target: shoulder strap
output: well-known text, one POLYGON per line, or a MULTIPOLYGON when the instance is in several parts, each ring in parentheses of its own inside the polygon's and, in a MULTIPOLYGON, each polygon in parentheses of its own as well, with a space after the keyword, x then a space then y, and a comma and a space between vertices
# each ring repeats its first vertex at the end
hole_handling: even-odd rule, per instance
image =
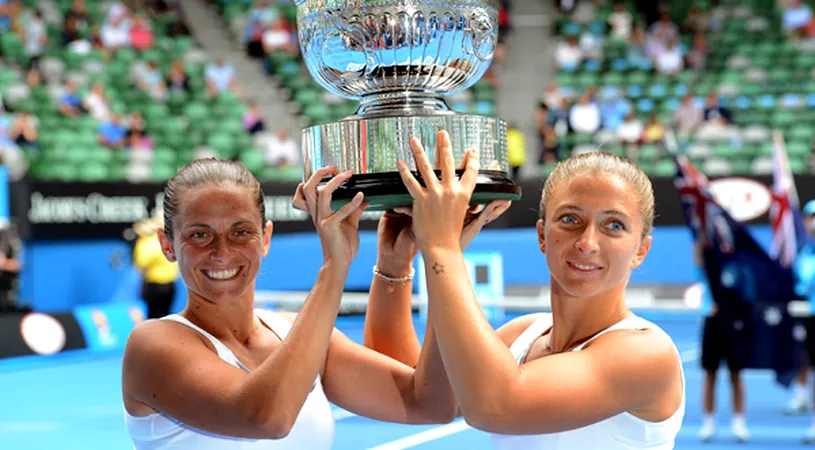
POLYGON ((539 337, 549 328, 552 326, 552 317, 551 313, 545 313, 531 324, 527 329, 522 332, 510 346, 510 351, 520 366, 521 365, 534 342, 539 337))
POLYGON ((282 316, 270 310, 260 309, 255 310, 257 316, 282 340, 286 338, 291 328, 291 324, 282 316))
POLYGON ((652 324, 649 322, 637 316, 632 316, 624 319, 593 336, 585 342, 581 344, 571 351, 579 351, 581 350, 592 341, 606 333, 612 331, 624 329, 639 330, 652 328, 652 324))
POLYGON ((202 328, 194 324, 186 318, 178 314, 171 314, 160 319, 163 320, 169 320, 183 324, 195 330, 209 340, 215 348, 218 355, 221 359, 231 364, 244 370, 246 370, 245 366, 239 361, 232 351, 211 334, 202 328))

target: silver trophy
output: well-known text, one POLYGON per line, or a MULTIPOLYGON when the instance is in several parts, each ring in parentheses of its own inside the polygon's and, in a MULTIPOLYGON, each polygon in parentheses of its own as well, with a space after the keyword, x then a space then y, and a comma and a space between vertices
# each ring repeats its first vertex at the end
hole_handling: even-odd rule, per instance
POLYGON ((384 210, 411 204, 412 200, 399 175, 396 163, 402 159, 416 172, 408 141, 414 136, 420 139, 431 160, 435 159, 435 134, 442 129, 449 131, 457 166, 469 148, 478 150, 481 168, 471 203, 482 204, 497 199, 520 199, 520 188, 510 180, 505 121, 495 117, 456 113, 448 106, 444 98, 469 88, 479 80, 489 67, 497 46, 497 0, 296 0, 299 41, 303 57, 313 78, 327 90, 342 97, 359 101, 360 105, 356 113, 337 122, 316 125, 303 130, 302 143, 304 176, 307 180, 318 168, 334 165, 341 171, 352 170, 354 174, 333 196, 336 207, 348 202, 359 191, 363 192, 371 210, 384 210))

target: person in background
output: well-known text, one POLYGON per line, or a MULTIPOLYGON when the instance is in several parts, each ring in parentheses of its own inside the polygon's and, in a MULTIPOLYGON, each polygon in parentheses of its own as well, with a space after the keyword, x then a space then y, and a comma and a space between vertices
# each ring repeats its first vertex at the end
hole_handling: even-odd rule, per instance
POLYGON ((1 218, 0 223, 0 313, 8 313, 19 312, 23 311, 18 304, 18 298, 19 276, 21 268, 20 258, 22 249, 22 243, 19 237, 16 226, 6 218, 1 218))
POLYGON ((179 275, 178 263, 167 261, 162 252, 160 243, 157 234, 158 229, 163 227, 163 219, 148 219, 134 225, 134 231, 138 237, 133 252, 134 265, 142 272, 142 297, 147 304, 148 315, 149 319, 165 317, 169 314, 175 294, 175 285, 179 275))
MULTIPOLYGON (((815 303, 815 239, 815 199, 805 204, 802 210, 803 221, 807 234, 807 241, 799 251, 793 264, 793 270, 796 282, 796 294, 805 299, 809 304, 811 312, 815 303)), ((815 319, 811 316, 803 318, 807 333, 807 360, 800 371, 795 384, 795 395, 785 410, 785 414, 797 414, 806 413, 810 403, 807 398, 807 386, 809 367, 815 360, 815 319)), ((803 440, 808 443, 815 443, 815 421, 806 432, 803 440)))
MULTIPOLYGON (((701 362, 705 375, 703 387, 703 424, 697 435, 701 442, 711 442, 716 435, 715 416, 716 382, 718 369, 722 359, 727 361, 730 377, 732 405, 732 415, 731 432, 738 442, 746 443, 750 437, 745 420, 745 385, 740 374, 749 356, 747 345, 736 348, 726 336, 725 321, 719 317, 717 305, 714 301, 707 278, 704 263, 702 242, 694 242, 694 259, 697 270, 697 279, 702 283, 703 291, 701 313, 704 319, 702 335, 702 347, 701 362)), ((743 328, 734 331, 745 335, 749 332, 743 328)))

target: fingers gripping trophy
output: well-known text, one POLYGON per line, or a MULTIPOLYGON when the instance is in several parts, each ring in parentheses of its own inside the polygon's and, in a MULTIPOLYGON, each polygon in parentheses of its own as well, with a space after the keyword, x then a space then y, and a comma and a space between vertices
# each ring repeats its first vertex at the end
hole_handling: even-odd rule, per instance
POLYGON ((497 44, 498 0, 295 0, 297 8, 297 25, 302 54, 312 77, 328 91, 361 103, 356 113, 339 121, 312 126, 303 131, 302 146, 305 180, 322 167, 335 166, 339 173, 351 170, 353 174, 334 194, 333 208, 340 207, 362 191, 370 210, 386 210, 413 203, 398 173, 397 161, 404 160, 417 175, 409 144, 410 138, 417 137, 432 159, 436 157, 436 132, 444 128, 451 137, 454 157, 458 166, 470 147, 476 150, 481 168, 472 198, 472 204, 484 204, 497 199, 518 200, 521 189, 507 177, 509 172, 505 121, 495 117, 457 113, 450 109, 444 98, 471 87, 481 78, 491 63, 497 44))

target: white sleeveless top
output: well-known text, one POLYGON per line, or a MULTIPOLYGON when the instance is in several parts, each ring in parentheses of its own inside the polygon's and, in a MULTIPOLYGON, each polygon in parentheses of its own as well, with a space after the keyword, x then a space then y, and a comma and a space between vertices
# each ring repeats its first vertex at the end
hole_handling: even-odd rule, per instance
MULTIPOLYGON (((142 417, 134 417, 125 411, 125 421, 127 430, 134 443, 134 450, 279 450, 298 449, 329 450, 333 444, 335 423, 330 405, 324 393, 319 375, 290 432, 285 438, 277 440, 260 440, 236 438, 214 435, 191 427, 161 413, 156 413, 142 417)), ((169 315, 161 320, 172 320, 186 325, 196 330, 210 341, 216 349, 219 357, 227 363, 247 372, 249 371, 224 344, 207 332, 180 315, 169 315)), ((285 339, 291 327, 286 319, 273 312, 259 309, 255 313, 281 340, 285 339)))
MULTIPOLYGON (((675 438, 681 427, 685 411, 684 374, 682 371, 683 394, 680 408, 669 418, 660 422, 650 422, 625 412, 590 425, 569 431, 536 435, 509 435, 491 434, 495 450, 576 450, 581 449, 626 450, 642 449, 655 450, 664 450, 673 449, 675 438)), ((509 349, 520 366, 534 342, 552 326, 552 316, 549 312, 536 321, 516 339, 509 349)), ((592 340, 609 331, 624 329, 655 329, 665 333, 657 325, 632 315, 596 335, 571 351, 579 351, 592 340)))

